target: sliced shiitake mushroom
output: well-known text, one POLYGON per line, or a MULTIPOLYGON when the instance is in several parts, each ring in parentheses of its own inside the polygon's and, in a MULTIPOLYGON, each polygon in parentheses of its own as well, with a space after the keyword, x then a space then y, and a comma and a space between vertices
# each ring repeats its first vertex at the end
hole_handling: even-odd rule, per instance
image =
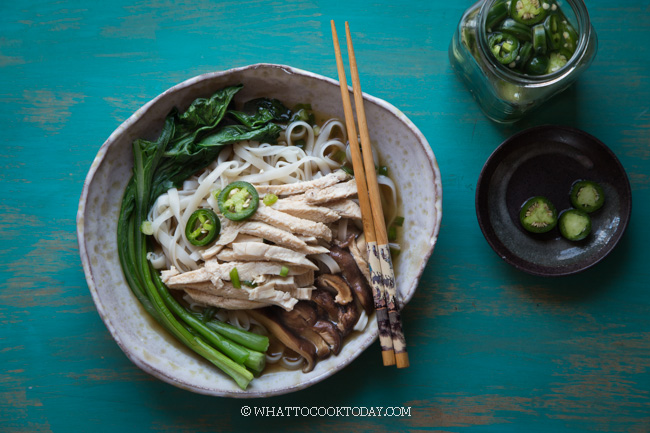
POLYGON ((353 299, 350 287, 344 279, 337 275, 329 274, 319 275, 316 281, 316 286, 325 290, 332 292, 336 294, 334 301, 338 304, 345 305, 353 301, 353 299))
POLYGON ((341 309, 339 317, 337 321, 337 328, 343 337, 347 336, 352 330, 358 321, 360 317, 360 311, 354 303, 348 305, 341 309))
POLYGON ((301 336, 306 339, 314 345, 316 349, 316 354, 319 359, 323 359, 328 357, 332 353, 329 343, 324 339, 322 335, 314 329, 310 328, 307 328, 300 331, 301 336))
POLYGON ((360 316, 360 307, 358 307, 356 302, 352 302, 342 307, 334 302, 334 296, 330 293, 322 289, 317 289, 312 292, 311 301, 316 305, 318 317, 322 319, 326 319, 334 323, 336 327, 343 337, 349 334, 354 326, 357 322, 360 316))
POLYGON ((335 326, 331 322, 324 320, 318 320, 312 328, 327 344, 331 350, 332 353, 336 355, 340 352, 342 343, 342 339, 341 335, 335 326))
POLYGON ((329 320, 333 322, 337 322, 341 312, 341 307, 335 303, 333 295, 327 291, 318 288, 312 291, 311 301, 316 305, 318 316, 329 320))
POLYGON ((278 315, 284 324, 293 329, 299 330, 313 326, 317 319, 317 311, 315 307, 306 302, 298 302, 290 312, 279 308, 277 308, 278 315))
POLYGON ((333 246, 330 251, 330 255, 336 262, 340 268, 343 276, 351 288, 354 295, 368 315, 372 314, 374 307, 374 303, 371 290, 366 280, 361 273, 351 254, 338 246, 333 246))
POLYGON ((273 312, 267 308, 251 310, 247 313, 257 321, 286 346, 300 355, 304 358, 306 363, 302 370, 305 373, 312 371, 314 367, 316 359, 316 349, 314 344, 295 335, 293 332, 280 322, 273 312))

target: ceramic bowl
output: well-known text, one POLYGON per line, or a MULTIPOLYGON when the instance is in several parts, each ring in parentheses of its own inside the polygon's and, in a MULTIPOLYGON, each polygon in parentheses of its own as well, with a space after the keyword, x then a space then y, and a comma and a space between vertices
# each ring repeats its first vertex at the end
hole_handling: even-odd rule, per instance
POLYGON ((476 210, 479 224, 488 243, 501 258, 522 271, 538 276, 562 276, 578 273, 595 265, 605 258, 615 247, 625 231, 631 214, 631 189, 625 170, 613 152, 601 141, 581 130, 564 126, 544 125, 523 131, 505 140, 492 154, 484 166, 479 178, 476 191, 476 210), (557 227, 547 233, 533 234, 526 231, 519 222, 519 212, 524 202, 534 196, 546 196, 555 206, 558 213, 571 207, 569 191, 576 180, 589 180, 597 182, 604 188, 605 202, 602 208, 591 214, 592 226, 591 234, 581 242, 570 241, 562 237, 557 227))
MULTIPOLYGON (((245 86, 234 99, 239 102, 262 96, 278 98, 288 106, 309 101, 315 111, 344 119, 338 81, 283 65, 257 64, 221 72, 209 73, 192 78, 169 89, 142 107, 114 131, 99 150, 86 178, 78 209, 77 228, 80 254, 89 288, 99 314, 116 342, 132 362, 145 371, 164 381, 184 389, 210 395, 234 397, 266 397, 303 389, 330 376, 350 363, 375 340, 378 331, 373 319, 364 332, 358 333, 348 340, 339 354, 318 363, 314 370, 306 374, 299 371, 284 371, 265 374, 251 382, 247 390, 242 390, 227 376, 180 344, 147 315, 125 282, 118 258, 116 236, 116 228, 122 195, 132 171, 131 145, 135 138, 155 139, 160 133, 165 117, 174 106, 183 111, 195 98, 209 96, 218 89, 240 83, 245 86)), ((406 116, 389 103, 365 94, 365 105, 371 138, 382 155, 391 155, 385 161, 402 197, 418 197, 418 200, 399 201, 400 213, 406 217, 401 240, 402 252, 394 264, 399 294, 405 304, 412 298, 423 270, 436 242, 441 220, 441 185, 439 168, 427 140, 406 116)), ((377 358, 380 363, 381 354, 378 349, 377 358)))

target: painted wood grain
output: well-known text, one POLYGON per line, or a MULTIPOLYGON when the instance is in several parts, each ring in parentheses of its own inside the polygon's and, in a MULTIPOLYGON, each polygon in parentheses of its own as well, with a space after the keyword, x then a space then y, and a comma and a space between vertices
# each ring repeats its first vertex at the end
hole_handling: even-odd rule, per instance
POLYGON ((413 1, 409 3, 313 0, 217 2, 168 2, 153 0, 102 2, 27 0, 0 4, 0 254, 0 431, 14 432, 126 431, 183 432, 243 431, 348 431, 643 432, 650 431, 650 269, 648 262, 650 195, 650 54, 650 6, 643 0, 621 3, 590 0, 587 5, 599 38, 599 52, 592 66, 573 87, 518 124, 500 127, 485 118, 448 65, 447 47, 460 15, 471 2, 413 1), (284 63, 336 78, 328 20, 350 21, 364 91, 396 104, 423 131, 438 159, 443 177, 443 223, 439 240, 414 299, 402 313, 412 366, 401 371, 382 367, 377 343, 339 374, 300 393, 262 400, 233 400, 195 395, 155 380, 132 365, 113 341, 94 308, 78 258, 74 220, 84 177, 101 143, 132 112, 170 86, 197 74, 260 62, 284 63), (615 152, 628 172, 635 200, 628 233, 613 254, 595 268, 577 276, 548 280, 521 274, 500 260, 483 239, 474 215, 474 192, 479 171, 494 148, 507 137, 524 128, 547 123, 576 126, 601 139, 615 152), (243 406, 357 407, 411 407, 407 417, 243 417, 243 406))

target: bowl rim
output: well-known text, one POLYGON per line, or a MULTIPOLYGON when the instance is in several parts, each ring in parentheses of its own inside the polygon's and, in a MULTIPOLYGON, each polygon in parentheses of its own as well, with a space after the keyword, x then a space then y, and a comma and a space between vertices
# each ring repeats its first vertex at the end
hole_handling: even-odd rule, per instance
POLYGON ((625 233, 631 216, 632 202, 631 188, 627 174, 622 164, 615 154, 609 147, 596 137, 578 128, 562 125, 545 124, 528 128, 518 132, 504 140, 491 154, 483 166, 477 180, 475 198, 475 210, 479 226, 486 240, 494 252, 504 261, 519 270, 535 276, 550 277, 559 277, 577 274, 593 267, 607 257, 615 248, 625 233), (575 136, 580 136, 597 146, 599 150, 608 156, 618 171, 623 174, 621 184, 623 188, 623 195, 628 199, 623 202, 621 208, 621 225, 614 236, 606 245, 596 259, 582 266, 574 266, 566 269, 560 268, 553 268, 518 259, 502 242, 494 231, 487 212, 482 212, 482 198, 489 192, 487 183, 491 178, 500 160, 511 151, 508 147, 514 142, 520 142, 525 136, 541 133, 548 133, 553 131, 563 132, 575 136))
MULTIPOLYGON (((97 286, 90 265, 90 256, 85 240, 85 217, 90 186, 107 153, 108 148, 127 130, 133 125, 157 102, 171 94, 201 82, 247 70, 269 68, 282 70, 288 74, 321 80, 338 87, 339 81, 318 74, 283 64, 257 63, 244 66, 201 74, 189 78, 165 90, 139 108, 117 127, 100 147, 92 163, 84 181, 76 217, 77 241, 84 274, 97 311, 112 337, 130 361, 149 374, 165 382, 185 390, 213 396, 240 398, 257 398, 281 395, 303 389, 318 383, 348 365, 372 344, 378 334, 376 328, 361 341, 357 349, 330 370, 326 370, 321 374, 294 386, 269 391, 261 390, 246 390, 242 391, 220 390, 210 387, 196 386, 185 382, 156 368, 132 352, 122 339, 106 312, 97 292, 97 286)), ((439 167, 430 145, 422 133, 409 118, 393 105, 382 99, 375 97, 364 92, 362 98, 382 108, 402 121, 416 137, 429 162, 434 177, 436 218, 433 229, 428 240, 427 251, 415 276, 413 284, 405 289, 402 305, 406 304, 412 297, 437 241, 442 217, 442 185, 439 167)))

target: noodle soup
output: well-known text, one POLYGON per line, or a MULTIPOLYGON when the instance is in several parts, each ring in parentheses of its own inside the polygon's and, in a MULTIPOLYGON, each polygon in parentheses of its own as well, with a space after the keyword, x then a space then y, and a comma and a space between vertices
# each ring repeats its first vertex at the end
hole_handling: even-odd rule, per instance
MULTIPOLYGON (((150 314, 184 343, 232 377, 244 389, 255 375, 264 374, 267 364, 309 373, 319 361, 337 355, 352 332, 365 330, 374 311, 364 237, 345 125, 340 119, 315 116, 308 104, 289 109, 276 99, 257 98, 235 108, 232 99, 240 87, 224 88, 208 98, 198 98, 185 112, 171 114, 157 142, 134 142, 135 174, 125 196, 119 232, 124 240, 121 255, 124 271, 133 290, 150 314), (146 258, 135 271, 128 260, 146 252, 146 258), (197 170, 182 172, 175 157, 197 170), (129 220, 133 207, 143 218, 129 220)), ((397 189, 378 159, 376 163, 386 217, 393 242, 403 219, 397 215, 397 189)), ((399 251, 399 244, 392 242, 393 251, 399 251)))

